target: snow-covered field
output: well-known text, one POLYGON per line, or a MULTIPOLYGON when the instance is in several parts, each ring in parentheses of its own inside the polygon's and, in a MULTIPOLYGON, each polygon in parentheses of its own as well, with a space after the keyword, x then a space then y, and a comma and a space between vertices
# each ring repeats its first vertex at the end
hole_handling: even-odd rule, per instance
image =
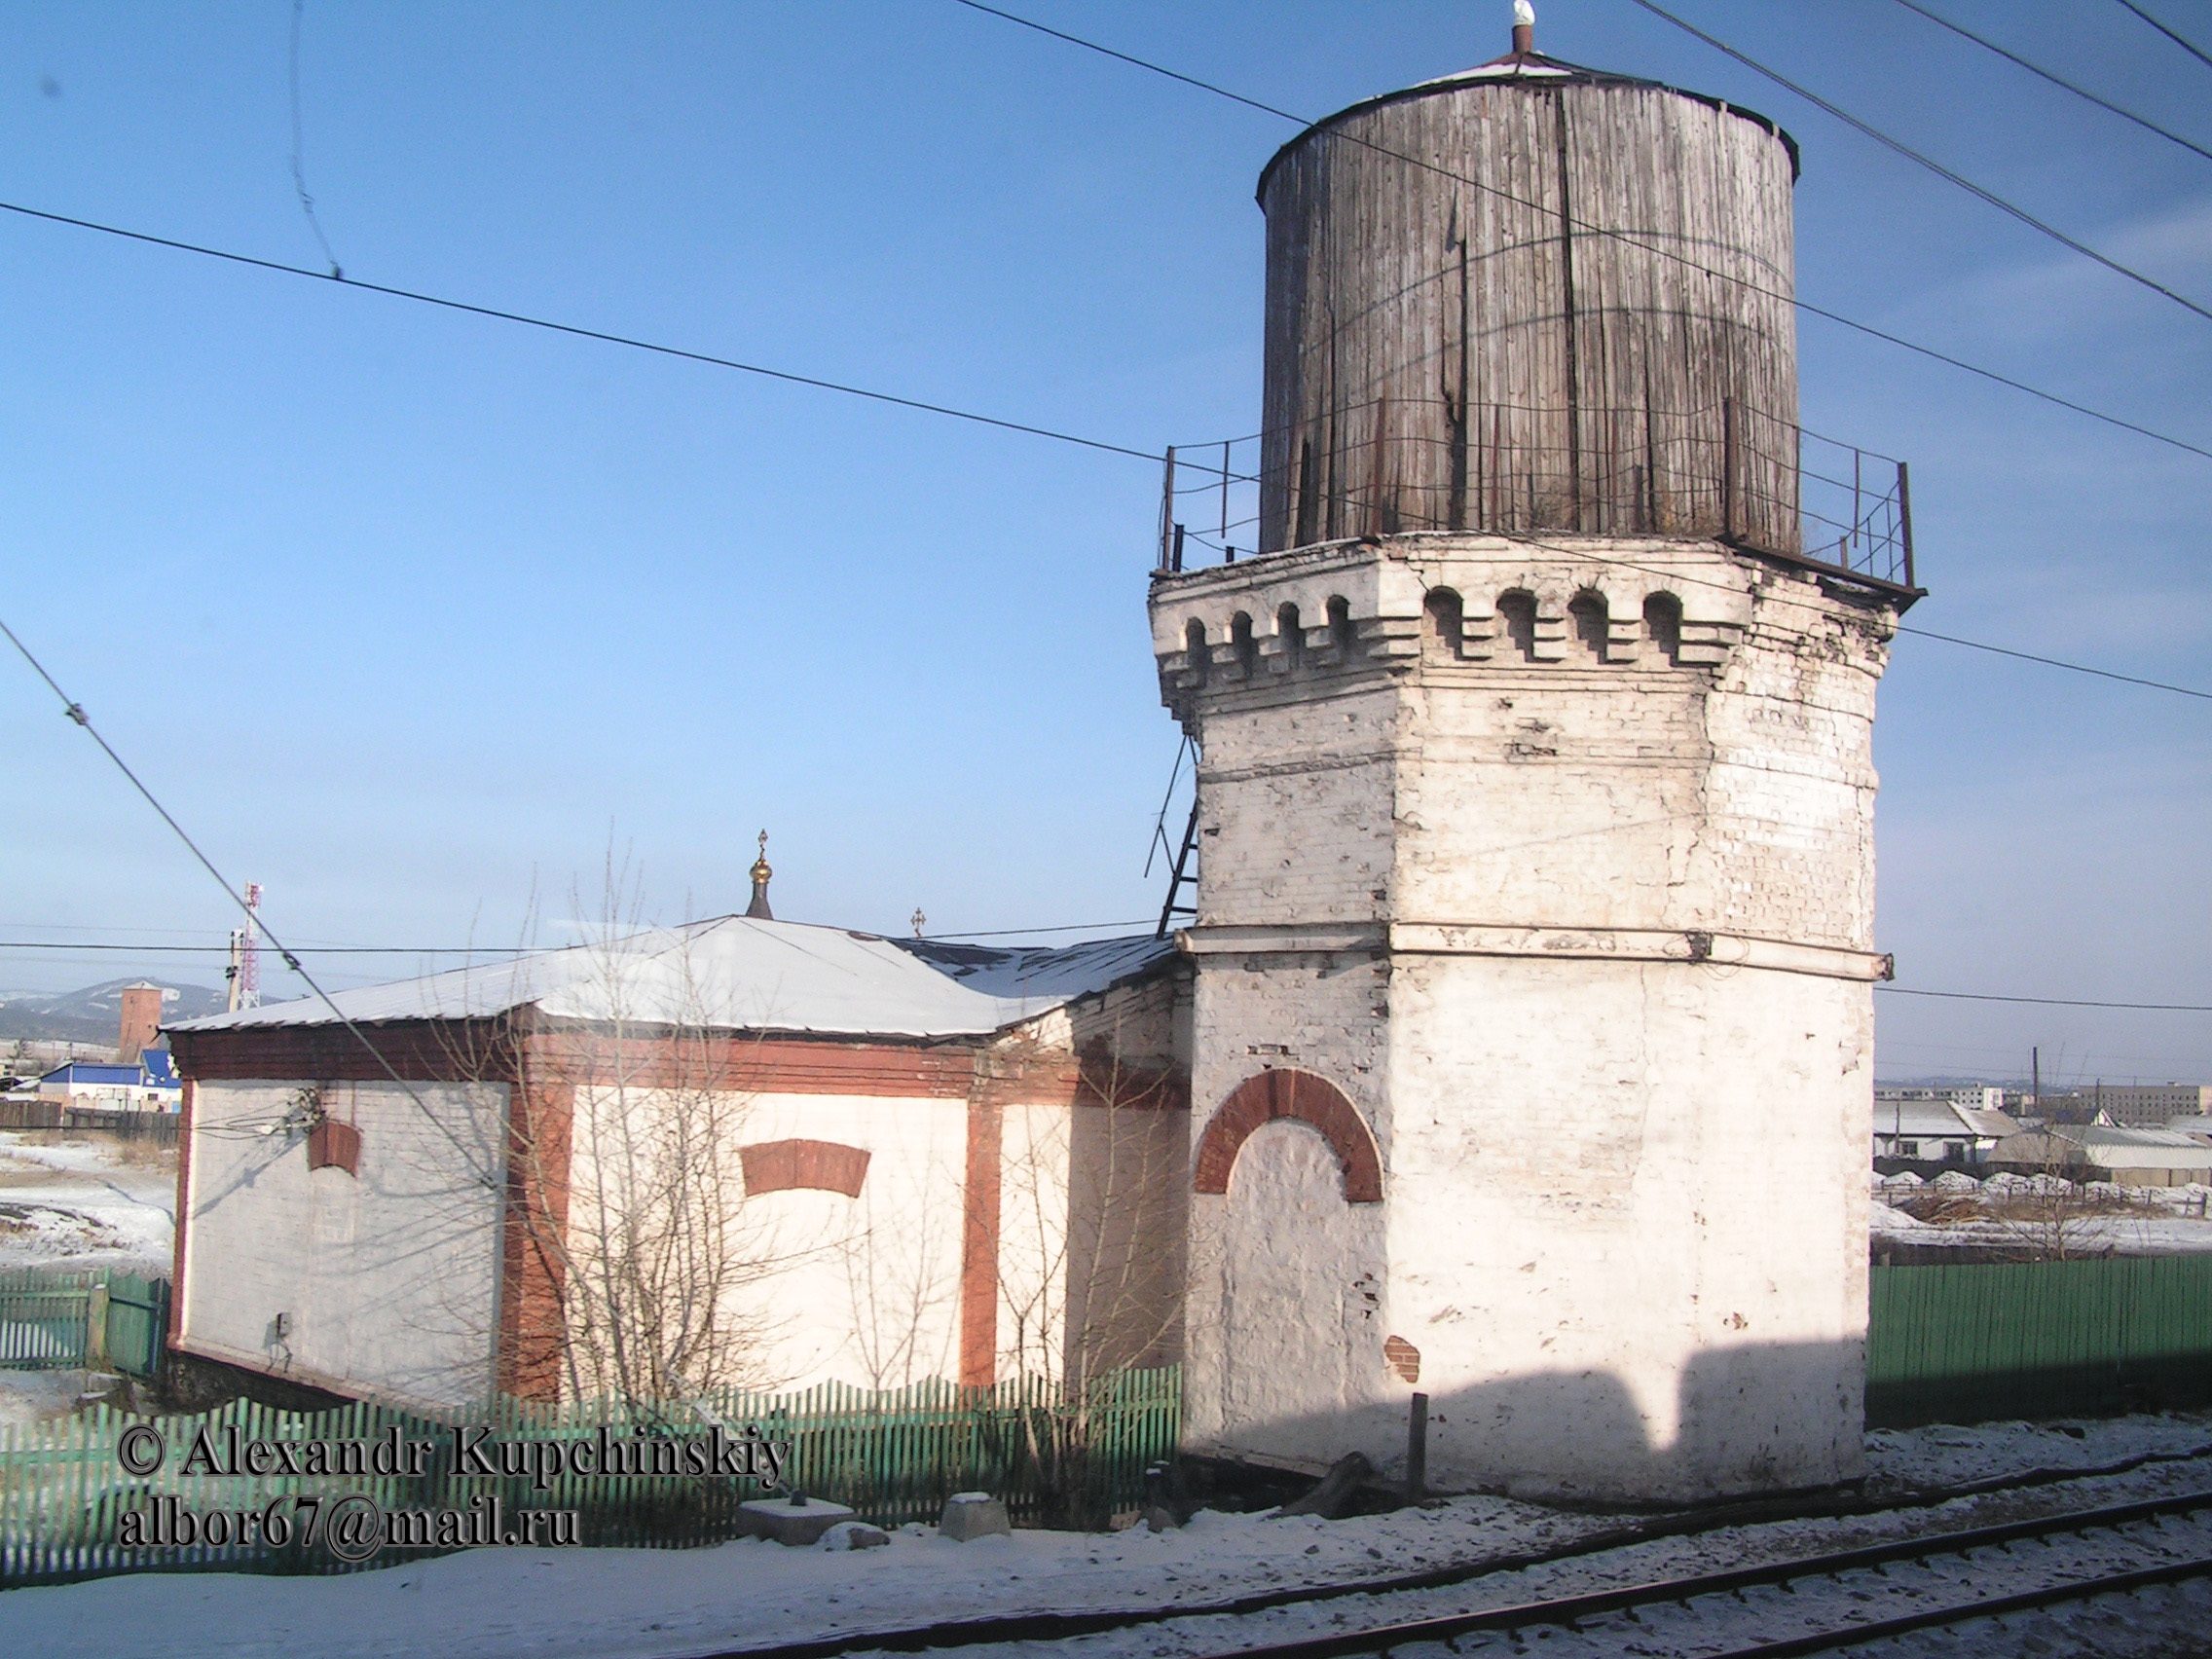
POLYGON ((2057 1178, 2002 1173, 1983 1179, 1951 1169, 1928 1182, 1908 1172, 1873 1177, 1870 1221, 1877 1247, 1886 1239, 1916 1245, 1966 1246, 2015 1252, 2024 1257, 2057 1254, 2057 1243, 2066 1255, 2159 1255, 2212 1251, 2212 1187, 2196 1184, 2166 1188, 2136 1188, 2097 1182, 2077 1190, 2057 1178))
MULTIPOLYGON (((1301 1585, 1343 1584, 1569 1545, 1623 1525, 1493 1497, 1459 1497, 1428 1507, 1336 1522, 1202 1513, 1182 1530, 1081 1534, 1031 1531, 957 1545, 917 1525, 898 1530, 888 1547, 861 1551, 793 1550, 755 1540, 688 1552, 486 1550, 341 1578, 279 1578, 226 1574, 148 1575, 0 1594, 0 1650, 67 1659, 144 1655, 451 1655, 458 1659, 521 1659, 525 1655, 648 1659, 836 1637, 866 1652, 866 1634, 929 1622, 1032 1612, 1198 1607, 1301 1585)), ((1201 1614, 1064 1641, 1054 1649, 1106 1659, 1196 1655, 1478 1606, 1500 1605, 2212 1486, 2211 1457, 1871 1516, 1776 1523, 1648 1541, 1389 1599, 1352 1595, 1235 1617, 1201 1614)), ((1872 1484, 1892 1493, 2046 1470, 2094 1468, 2148 1455, 2212 1454, 2212 1415, 2127 1419, 2061 1426, 2013 1423, 1872 1434, 1868 1443, 1872 1484)), ((2194 1591, 2168 1599, 2199 1630, 2194 1591)))
POLYGON ((174 1156, 127 1151, 125 1143, 108 1137, 79 1137, 45 1145, 37 1132, 0 1131, 0 1268, 106 1268, 140 1273, 167 1273, 171 1263, 175 1179, 174 1156))

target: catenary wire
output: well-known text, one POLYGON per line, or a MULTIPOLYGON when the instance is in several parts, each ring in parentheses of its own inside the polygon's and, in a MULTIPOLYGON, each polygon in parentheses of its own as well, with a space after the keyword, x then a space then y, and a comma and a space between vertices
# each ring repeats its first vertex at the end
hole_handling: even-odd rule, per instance
MULTIPOLYGON (((0 950, 99 951, 136 953, 202 953, 228 954, 229 945, 183 944, 138 944, 100 942, 72 943, 56 941, 0 941, 0 950)), ((533 947, 405 947, 315 946, 300 945, 290 953, 298 955, 357 955, 361 954, 448 955, 537 954, 533 947)))
POLYGON ((1920 629, 1899 624, 1899 632, 1966 647, 2203 700, 2212 700, 2212 692, 2135 677, 1920 629))
POLYGON ((338 275, 1 201, 0 211, 275 273, 304 277, 424 305, 753 375, 1149 461, 1161 459, 1153 452, 821 378, 506 310, 338 275))
MULTIPOLYGON (((1737 284, 1761 297, 1774 299, 1853 331, 2084 417, 2209 460, 2212 450, 2114 415, 1785 292, 1762 287, 1738 275, 1703 265, 1688 256, 1625 231, 1596 225, 1569 215, 1562 215, 1574 230, 1625 241, 1648 253, 1677 262, 1695 273, 1737 284)), ((1308 118, 990 5, 980 0, 952 0, 957 4, 1306 128, 1318 125, 1308 118)), ((1332 131, 1326 136, 1352 144, 1518 204, 1548 213, 1550 209, 1485 181, 1346 132, 1332 131)))
POLYGON ((2212 1014, 2212 1005, 2184 1005, 2035 997, 1934 990, 1876 984, 1875 991, 1885 994, 1984 1002, 2077 1008, 2212 1014))
MULTIPOLYGON (((1898 632, 1956 645, 2196 699, 2212 701, 2212 692, 2124 674, 1909 626, 1899 622, 1898 632)), ((1584 548, 1570 548, 1521 533, 1488 529, 1469 534, 1480 534, 1560 556, 1612 567, 1665 579, 1733 593, 1740 592, 1733 585, 1680 570, 1656 567, 1603 554, 1584 548)), ((1220 545, 1202 535, 1186 530, 1186 537, 1209 546, 1220 545)), ((1259 482, 1253 475, 1232 474, 1232 482, 1259 482)))
POLYGON ((2147 24, 2200 60, 2212 67, 2212 55, 2153 15, 2133 0, 2117 0, 2121 6, 2147 24))
MULTIPOLYGON (((845 394, 1153 462, 1160 459, 1151 452, 1027 424, 522 313, 378 283, 333 276, 305 268, 0 201, 0 210, 267 271, 343 284, 395 298, 845 394)), ((2098 420, 2210 459, 2211 451, 2103 413, 1797 300, 1802 309, 2098 420)), ((955 2, 1294 122, 1301 117, 972 0, 955 2)), ((2190 696, 2206 697, 2208 693, 1914 629, 1902 629, 1924 637, 2190 696)), ((1619 560, 1599 560, 1631 569, 1645 570, 1619 560)), ((1235 475, 1235 482, 1257 482, 1251 475, 1235 475)))
POLYGON ((2211 150, 2050 71, 1913 0, 1897 0, 1898 4, 1944 29, 2093 104, 2207 160, 2212 160, 2211 150))
POLYGON ((343 280, 343 271, 320 225, 313 199, 307 187, 304 166, 304 144, 300 86, 300 55, 305 0, 293 0, 290 33, 288 77, 291 136, 290 166, 299 201, 305 216, 329 267, 329 276, 343 280))
POLYGON ((2208 321, 2212 321, 2212 309, 2116 260, 1858 117, 1662 7, 1653 0, 1632 0, 1636 4, 1798 96, 1862 133, 2080 255, 2164 297, 2208 321))
POLYGON ((296 974, 424 1115, 466 1159, 472 1157, 466 1143, 427 1104, 360 1027, 337 1004, 210 860, 194 839, 95 727, 82 705, 70 697, 6 621, 0 618, 0 631, 61 702, 65 716, 86 732, 147 803, 154 809, 200 865, 245 916, 248 924, 267 938, 288 969, 296 974))

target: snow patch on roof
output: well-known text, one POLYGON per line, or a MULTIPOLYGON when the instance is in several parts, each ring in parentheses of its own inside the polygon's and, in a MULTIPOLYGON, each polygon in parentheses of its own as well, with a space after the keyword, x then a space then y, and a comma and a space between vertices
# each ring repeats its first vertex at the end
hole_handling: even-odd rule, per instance
MULTIPOLYGON (((531 1006, 556 1019, 830 1035, 927 1038, 989 1035, 1139 974, 1174 952, 1171 943, 1147 938, 1104 940, 1056 949, 994 950, 884 938, 838 928, 732 916, 635 934, 609 942, 532 953, 511 961, 464 967, 400 982, 336 993, 331 1000, 346 1019, 364 1024, 408 1020, 484 1018, 531 1006)), ((340 1018, 320 999, 308 998, 182 1022, 171 1029, 188 1032, 337 1024, 340 1018)))

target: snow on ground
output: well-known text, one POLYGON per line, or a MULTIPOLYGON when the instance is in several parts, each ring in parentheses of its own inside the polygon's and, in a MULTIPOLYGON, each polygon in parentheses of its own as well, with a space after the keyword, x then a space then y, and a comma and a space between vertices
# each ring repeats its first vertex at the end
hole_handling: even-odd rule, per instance
POLYGON ((63 1414, 74 1407, 78 1395, 86 1386, 86 1373, 80 1370, 27 1370, 0 1369, 0 1430, 14 1424, 24 1424, 63 1414))
MULTIPOLYGON (((1331 1522, 1203 1512, 1180 1531, 1091 1534, 1035 1531, 955 1545, 921 1525, 897 1530, 887 1547, 862 1551, 792 1550, 754 1539, 697 1551, 485 1550, 342 1577, 283 1578, 240 1574, 148 1574, 0 1594, 0 1652, 37 1652, 44 1659, 111 1659, 120 1653, 249 1659, 305 1652, 363 1659, 434 1651, 458 1659, 647 1659, 841 1636, 865 1652, 866 1633, 937 1621, 1029 1612, 1197 1607, 1291 1587, 1374 1579, 1563 1546, 1620 1528, 1621 1518, 1570 1514, 1496 1497, 1471 1496, 1391 1514, 1331 1522)), ((2212 1486, 2211 1458, 1868 1516, 1780 1522, 1637 1544, 1385 1600, 1359 1595, 1285 1606, 1239 1620, 1202 1614, 1058 1642, 1054 1650, 1110 1659, 1198 1654, 1474 1606, 1498 1605, 2212 1486)), ((1869 1470, 1893 1488, 2115 1463, 2136 1455, 2212 1450, 2212 1415, 2081 1422, 2082 1437, 2028 1423, 1929 1428, 1869 1436, 1869 1470)))
POLYGON ((0 1268, 106 1268, 144 1274, 166 1274, 172 1262, 175 1165, 173 1156, 127 1151, 129 1144, 107 1137, 80 1137, 43 1145, 37 1132, 0 1132, 0 1268))
MULTIPOLYGON (((2016 1478, 2034 1471, 2080 1471, 2113 1467, 2136 1457, 2212 1454, 2212 1413, 2130 1417, 2037 1423, 2021 1421, 1932 1426, 1901 1431, 1874 1430, 1865 1435, 1866 1490, 1873 1496, 1907 1491, 1948 1490, 1997 1478, 2016 1478)), ((2212 1461, 2203 1471, 2203 1484, 2212 1489, 2212 1461)))
POLYGON ((1947 1170, 1929 1182, 1909 1172, 1872 1178, 1870 1212, 1871 1234, 1920 1245, 1938 1245, 2006 1250, 2027 1257, 2048 1255, 2059 1242, 2068 1256, 2119 1255, 2141 1256, 2212 1252, 2212 1187, 2196 1184, 2166 1188, 2136 1188, 2096 1181, 2077 1189, 2060 1178, 2001 1173, 1982 1180, 1961 1170, 1947 1170))

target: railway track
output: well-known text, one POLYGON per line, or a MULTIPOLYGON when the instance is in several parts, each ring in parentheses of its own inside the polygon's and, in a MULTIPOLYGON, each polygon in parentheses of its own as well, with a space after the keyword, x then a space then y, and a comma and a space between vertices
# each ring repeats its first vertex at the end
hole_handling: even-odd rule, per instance
MULTIPOLYGON (((698 1659, 831 1659, 854 1650, 908 1653, 1012 1643, 1052 1642, 1175 1621, 1250 1616, 1284 1607, 1356 1598, 1379 1599, 1443 1589, 1474 1580, 1595 1556, 1640 1544, 1788 1521, 1863 1518, 2121 1474, 2148 1466, 2212 1461, 2212 1448, 2194 1452, 2147 1454, 2106 1465, 2072 1470, 2054 1469, 1875 1498, 1845 1494, 1811 1503, 1773 1499, 1731 1502, 1666 1516, 1640 1519, 1542 1550, 1490 1556, 1409 1573, 1253 1593, 1218 1602, 1082 1612, 1000 1614, 909 1627, 849 1631, 817 1640, 718 1651, 698 1659)), ((1899 1551, 1898 1561, 1966 1547, 1959 1541, 2005 1528, 1935 1534, 1876 1549, 1899 1551)), ((2009 1524, 2025 1537, 2046 1527, 2062 1533, 2064 1517, 2009 1524)), ((1788 1563, 1773 1568, 1754 1568, 1747 1582, 1779 1582, 1772 1574, 1802 1569, 1788 1563)), ((1315 1646, 1311 1652, 1374 1652, 1353 1637, 1349 1647, 1315 1646)), ((1305 1651, 1294 1644, 1241 1650, 1257 1653, 1305 1651)), ((2212 1496, 2152 1502, 2183 1502, 2212 1507, 2212 1496)))
POLYGON ((1218 1659, 1342 1659, 1449 1643, 1456 1654, 1479 1653, 1492 1644, 1461 1640, 1485 1635, 1517 1651, 1522 1632, 1569 1631, 1592 1639, 1591 1649, 1625 1645, 1635 1653, 1664 1652, 1671 1640, 1711 1659, 1786 1659, 2106 1596, 2212 1577, 2212 1525, 2167 1530, 2161 1523, 2212 1514, 2212 1491, 1705 1574, 1377 1627, 1280 1643, 1221 1649, 1218 1659), (2009 1547, 2022 1542, 2089 1541, 2107 1535, 2105 1552, 2164 1558, 2083 1572, 2060 1561, 2022 1560, 2009 1547), (1853 1579, 1899 1566, 1917 1567, 1930 1584, 1884 1579, 1888 1592, 1931 1604, 1884 1619, 1846 1616, 1866 1604, 1853 1579), (1799 1626, 1718 1648, 1713 1622, 1716 1613, 1732 1626, 1799 1626), (2044 1579, 1995 1594, 1959 1595, 1959 1567, 1985 1585, 1998 1578, 2044 1579), (1744 1596, 1754 1589, 1782 1592, 1757 1604, 1744 1596), (2009 1558, 2001 1565, 1975 1556, 1997 1551, 2009 1558), (1830 1594, 1804 1594, 1825 1582, 1830 1594))

